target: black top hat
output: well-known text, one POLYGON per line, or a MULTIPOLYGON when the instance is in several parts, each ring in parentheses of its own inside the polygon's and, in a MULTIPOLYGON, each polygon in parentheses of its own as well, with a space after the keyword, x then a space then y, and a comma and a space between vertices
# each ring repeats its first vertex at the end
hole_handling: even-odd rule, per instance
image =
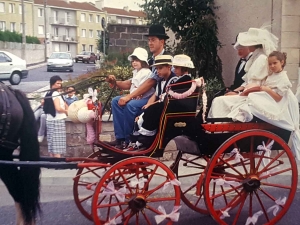
POLYGON ((169 39, 169 36, 166 34, 165 29, 162 25, 151 25, 149 28, 149 34, 145 35, 146 37, 151 36, 156 36, 160 38, 169 39))

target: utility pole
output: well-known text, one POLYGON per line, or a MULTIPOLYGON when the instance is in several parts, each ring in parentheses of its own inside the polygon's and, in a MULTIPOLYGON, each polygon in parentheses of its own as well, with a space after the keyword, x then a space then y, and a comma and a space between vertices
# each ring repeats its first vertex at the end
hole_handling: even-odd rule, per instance
POLYGON ((47 0, 44 0, 44 29, 45 35, 44 39, 45 38, 44 42, 45 46, 45 54, 44 52, 45 56, 45 60, 47 60, 47 14, 46 12, 47 0))
POLYGON ((26 53, 25 49, 26 43, 26 38, 25 23, 25 9, 24 0, 21 0, 22 14, 22 49, 21 53, 22 51, 21 55, 22 59, 26 60, 26 53))

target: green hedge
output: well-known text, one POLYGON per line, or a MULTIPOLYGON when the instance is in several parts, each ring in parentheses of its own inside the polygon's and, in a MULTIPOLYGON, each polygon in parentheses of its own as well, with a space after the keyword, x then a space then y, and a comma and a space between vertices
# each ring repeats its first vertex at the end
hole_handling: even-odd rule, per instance
MULTIPOLYGON (((13 42, 22 43, 22 34, 15 32, 11 32, 7 30, 5 31, 0 31, 0 41, 9 42, 13 42)), ((40 44, 40 40, 36 37, 30 36, 26 36, 26 43, 33 44, 40 44)))

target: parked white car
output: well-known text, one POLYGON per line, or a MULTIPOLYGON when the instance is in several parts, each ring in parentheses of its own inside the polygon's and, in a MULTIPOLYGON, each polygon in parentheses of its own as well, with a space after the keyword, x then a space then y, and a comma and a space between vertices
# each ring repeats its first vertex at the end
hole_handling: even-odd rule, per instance
POLYGON ((26 61, 16 56, 9 52, 0 50, 0 79, 1 81, 8 80, 13 85, 18 85, 21 81, 21 79, 27 78, 28 74, 28 71, 26 67, 26 61))
POLYGON ((47 61, 47 72, 50 72, 54 70, 64 71, 68 71, 73 72, 73 60, 71 54, 66 52, 53 52, 50 56, 47 61))

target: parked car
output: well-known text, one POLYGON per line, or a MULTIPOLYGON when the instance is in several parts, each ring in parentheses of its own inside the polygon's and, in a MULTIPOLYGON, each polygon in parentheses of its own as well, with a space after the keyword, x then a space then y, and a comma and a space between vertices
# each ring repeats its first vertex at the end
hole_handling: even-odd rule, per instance
POLYGON ((85 62, 88 63, 93 62, 91 63, 96 63, 97 57, 95 54, 95 53, 87 51, 84 51, 79 54, 75 56, 75 62, 77 63, 78 61, 82 61, 84 64, 85 62))
POLYGON ((14 85, 18 85, 21 81, 21 79, 27 78, 28 74, 28 71, 26 67, 26 61, 16 56, 9 52, 5 51, 0 51, 0 81, 9 80, 10 84, 14 85))
POLYGON ((50 56, 47 61, 47 72, 50 72, 54 70, 64 71, 68 71, 73 72, 73 60, 71 54, 66 52, 53 52, 50 56))

